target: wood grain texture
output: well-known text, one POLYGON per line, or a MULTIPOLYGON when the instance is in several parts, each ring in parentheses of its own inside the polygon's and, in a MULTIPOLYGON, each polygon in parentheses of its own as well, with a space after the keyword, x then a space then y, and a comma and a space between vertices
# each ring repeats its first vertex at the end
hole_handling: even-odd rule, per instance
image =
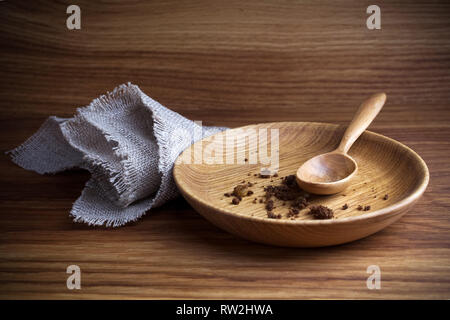
POLYGON ((346 125, 360 101, 373 92, 383 91, 390 97, 383 111, 371 126, 371 130, 398 140, 418 152, 428 164, 431 176, 430 185, 422 199, 399 221, 371 237, 346 245, 314 250, 277 248, 246 242, 216 228, 202 218, 182 199, 153 210, 139 222, 114 230, 95 228, 73 223, 68 215, 72 203, 79 195, 88 175, 82 172, 71 172, 50 176, 40 176, 17 167, 4 155, 0 155, 0 297, 5 298, 281 298, 450 298, 450 168, 448 158, 450 150, 450 4, 446 1, 377 1, 382 11, 382 30, 370 32, 365 26, 367 1, 344 1, 338 5, 331 1, 178 1, 91 2, 77 1, 82 11, 82 30, 68 31, 65 25, 67 2, 0 1, 0 129, 0 150, 5 151, 16 146, 33 133, 48 115, 71 116, 77 107, 87 105, 92 99, 124 82, 131 81, 156 100, 190 118, 212 125, 238 126, 273 121, 318 121, 346 125), (82 290, 66 290, 66 266, 77 263, 82 269, 82 290), (368 290, 366 267, 379 264, 382 274, 382 290, 368 290))

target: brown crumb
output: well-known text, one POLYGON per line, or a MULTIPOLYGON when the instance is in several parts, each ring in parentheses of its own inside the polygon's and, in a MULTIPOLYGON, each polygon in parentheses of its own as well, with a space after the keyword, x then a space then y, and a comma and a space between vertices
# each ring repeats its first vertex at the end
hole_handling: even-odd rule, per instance
POLYGON ((342 206, 342 210, 345 210, 349 208, 347 207, 349 207, 347 203, 342 206))
POLYGON ((369 211, 371 208, 371 206, 369 205, 364 207, 364 211, 369 211))
POLYGON ((276 173, 272 176, 274 177, 278 177, 278 173, 276 173))
POLYGON ((302 209, 306 208, 309 204, 307 200, 309 196, 306 192, 299 188, 297 184, 295 175, 289 175, 291 176, 281 177, 282 181, 281 185, 269 185, 264 187, 264 195, 259 201, 265 203, 265 208, 269 214, 275 208, 274 203, 274 198, 282 201, 281 204, 283 206, 289 205, 289 209, 287 218, 290 218, 298 214, 302 209), (289 201, 290 203, 286 202, 289 201))
POLYGON ((249 190, 247 193, 247 196, 253 195, 253 191, 249 190))
POLYGON ((283 184, 291 188, 293 188, 297 186, 296 179, 295 175, 290 175, 283 178, 283 184))
POLYGON ((257 199, 255 198, 252 202, 252 203, 256 204, 257 203, 257 199))
POLYGON ((314 215, 312 216, 316 219, 329 219, 333 218, 334 215, 333 210, 327 207, 320 205, 316 206, 314 206, 310 208, 310 210, 309 214, 314 215))
POLYGON ((269 200, 269 202, 268 200, 265 207, 267 211, 272 211, 274 207, 274 203, 273 200, 269 200))
POLYGON ((273 196, 280 200, 285 201, 295 200, 296 199, 300 197, 306 199, 309 195, 302 190, 295 184, 294 186, 283 184, 281 185, 270 185, 264 188, 266 198, 269 198, 273 196))
POLYGON ((308 201, 303 197, 298 197, 298 198, 294 200, 291 206, 300 210, 304 209, 305 208, 309 205, 308 201))
POLYGON ((234 189, 232 193, 232 195, 236 196, 237 197, 241 197, 241 198, 247 195, 248 189, 248 185, 246 184, 240 184, 242 185, 237 185, 234 189))
POLYGON ((388 194, 385 194, 383 198, 383 200, 388 200, 389 196, 388 194))
POLYGON ((241 202, 240 201, 237 197, 234 197, 232 200, 232 204, 237 205, 241 202))
POLYGON ((224 196, 229 197, 232 195, 229 193, 225 193, 224 196))
POLYGON ((299 210, 294 208, 288 210, 290 211, 288 212, 287 217, 294 217, 298 215, 299 214, 299 210))
POLYGON ((275 219, 281 219, 281 214, 274 214, 272 211, 268 211, 267 214, 268 218, 275 219))
POLYGON ((246 162, 248 162, 248 159, 246 158, 243 160, 246 162))
POLYGON ((363 211, 363 206, 359 205, 358 204, 357 210, 361 211, 362 209, 363 211))

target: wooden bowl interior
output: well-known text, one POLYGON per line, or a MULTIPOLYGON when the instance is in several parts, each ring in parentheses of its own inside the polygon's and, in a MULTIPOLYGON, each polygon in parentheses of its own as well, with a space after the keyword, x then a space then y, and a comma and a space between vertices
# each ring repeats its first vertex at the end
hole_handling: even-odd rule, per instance
MULTIPOLYGON (((189 164, 177 163, 176 178, 178 184, 189 196, 210 207, 239 215, 265 219, 270 222, 263 204, 259 203, 254 204, 253 199, 263 196, 263 187, 272 184, 279 184, 284 176, 294 174, 302 163, 316 155, 331 151, 337 147, 345 128, 338 125, 314 123, 293 123, 275 123, 254 125, 243 128, 253 128, 257 130, 261 128, 279 129, 280 162, 279 177, 264 179, 253 176, 260 172, 261 164, 250 164, 246 162, 242 164, 189 164), (255 194, 246 198, 238 205, 233 205, 230 198, 223 195, 232 191, 235 186, 243 181, 255 183, 251 189, 255 194)), ((351 186, 341 193, 327 196, 311 196, 311 203, 324 205, 335 210, 335 219, 339 219, 367 214, 391 206, 412 194, 422 184, 426 174, 422 164, 414 152, 397 142, 380 135, 366 131, 355 143, 349 153, 358 163, 359 168, 351 186), (356 210, 359 205, 372 207, 369 211, 356 210), (344 204, 350 207, 346 210, 341 209, 344 204), (387 193, 388 199, 383 199, 387 193)), ((279 213, 286 219, 288 205, 283 206, 283 201, 275 200, 274 213, 279 213)), ((247 140, 245 144, 245 157, 258 152, 247 140)), ((289 221, 310 220, 307 210, 302 210, 297 218, 289 221)), ((212 138, 209 142, 203 141, 203 147, 218 141, 212 138)), ((191 159, 193 163, 195 149, 194 145, 191 149, 191 159)), ((270 140, 267 146, 270 152, 270 140)), ((226 153, 222 156, 225 162, 226 153)))

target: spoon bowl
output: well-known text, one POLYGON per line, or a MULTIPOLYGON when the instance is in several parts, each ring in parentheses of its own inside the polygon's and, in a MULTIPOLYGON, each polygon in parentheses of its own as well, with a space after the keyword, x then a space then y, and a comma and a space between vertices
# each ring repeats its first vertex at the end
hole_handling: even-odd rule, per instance
POLYGON ((356 174, 358 167, 356 161, 348 155, 336 152, 331 152, 329 153, 321 154, 305 162, 297 171, 297 182, 301 188, 315 194, 325 195, 337 193, 348 187, 352 178, 356 174))
POLYGON ((338 193, 342 191, 350 185, 352 178, 357 171, 358 166, 355 160, 346 154, 354 143, 376 117, 382 108, 386 100, 386 96, 383 92, 371 96, 361 104, 354 117, 344 134, 340 144, 337 149, 331 152, 319 155, 307 161, 297 170, 296 179, 299 186, 303 189, 311 193, 323 195, 328 195, 338 193))

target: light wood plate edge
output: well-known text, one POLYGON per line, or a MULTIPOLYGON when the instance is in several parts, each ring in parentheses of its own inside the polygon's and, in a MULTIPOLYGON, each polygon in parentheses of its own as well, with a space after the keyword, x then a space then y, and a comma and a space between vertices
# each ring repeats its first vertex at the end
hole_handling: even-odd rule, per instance
MULTIPOLYGON (((427 188, 429 181, 429 170, 424 160, 413 150, 407 146, 393 139, 371 131, 367 130, 363 133, 367 134, 377 136, 390 141, 399 147, 411 153, 419 162, 424 173, 421 184, 408 196, 400 201, 381 209, 368 213, 362 215, 342 218, 338 219, 320 220, 289 220, 269 219, 264 217, 260 217, 240 214, 228 211, 218 207, 213 206, 209 203, 199 198, 190 192, 188 187, 185 186, 180 178, 179 170, 177 165, 174 166, 173 175, 175 182, 183 197, 188 197, 193 199, 209 209, 227 215, 237 218, 244 219, 251 221, 264 222, 269 224, 294 225, 319 225, 340 224, 360 221, 373 218, 385 216, 391 213, 395 213, 407 208, 420 198, 427 188)), ((264 124, 269 126, 275 124, 281 125, 298 124, 313 124, 339 127, 339 125, 330 123, 312 122, 269 122, 264 124)), ((228 130, 243 129, 256 125, 252 124, 246 126, 228 129, 228 130)), ((224 132, 219 132, 214 135, 221 134, 224 132)), ((180 157, 184 151, 178 156, 180 157)), ((407 212, 405 210, 402 215, 407 212)))

